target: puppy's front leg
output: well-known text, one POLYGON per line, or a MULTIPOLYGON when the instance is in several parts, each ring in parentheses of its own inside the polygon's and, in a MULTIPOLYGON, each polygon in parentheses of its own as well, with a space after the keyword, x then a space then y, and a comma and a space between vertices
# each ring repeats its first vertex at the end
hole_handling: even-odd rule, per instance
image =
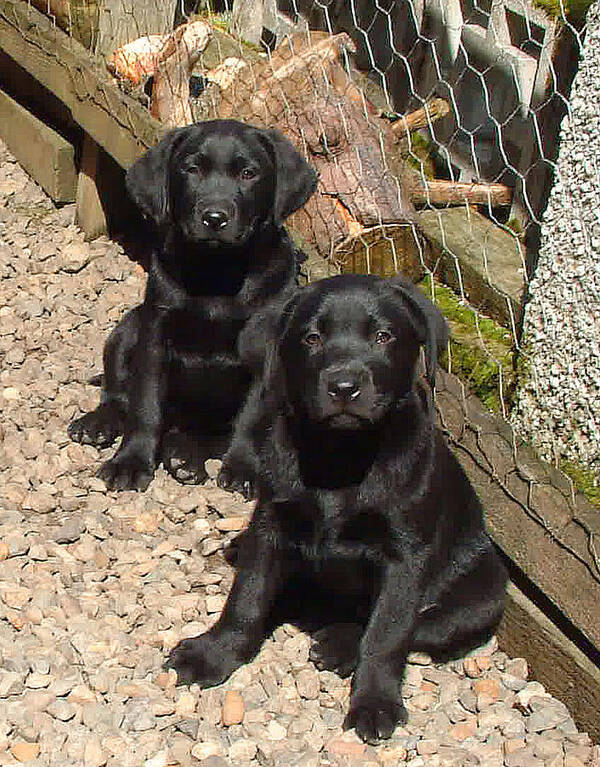
POLYGON ((217 480, 219 486, 228 490, 241 492, 248 499, 252 497, 256 490, 255 484, 259 469, 259 457, 257 451, 257 445, 265 431, 270 413, 265 407, 262 381, 253 383, 248 393, 246 400, 235 421, 233 433, 229 447, 223 458, 221 467, 217 480))
POLYGON ((208 632, 200 636, 182 641, 172 651, 165 665, 176 670, 180 682, 189 684, 196 682, 205 687, 222 683, 238 667, 251 660, 258 651, 266 634, 270 612, 284 577, 284 565, 282 554, 275 546, 273 524, 261 510, 257 509, 252 522, 243 536, 236 563, 236 574, 229 596, 219 620, 208 632))
POLYGON ((406 660, 414 632, 418 609, 420 575, 422 571, 422 561, 414 556, 405 560, 389 562, 385 565, 381 588, 360 644, 358 664, 353 678, 349 712, 345 723, 345 727, 354 727, 359 737, 371 744, 391 736, 397 724, 407 721, 407 713, 402 701, 401 690, 406 660))
POLYGON ((98 474, 105 482, 109 489, 132 489, 145 490, 153 477, 163 421, 163 411, 167 382, 167 354, 163 328, 166 312, 144 305, 139 338, 133 354, 133 361, 129 383, 128 409, 123 438, 121 445, 113 458, 103 464, 98 474))

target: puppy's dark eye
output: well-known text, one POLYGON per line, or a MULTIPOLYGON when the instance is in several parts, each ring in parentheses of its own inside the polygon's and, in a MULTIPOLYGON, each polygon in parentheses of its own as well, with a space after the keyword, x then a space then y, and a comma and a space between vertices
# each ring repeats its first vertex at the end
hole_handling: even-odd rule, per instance
POLYGON ((246 180, 250 180, 256 177, 257 173, 253 168, 247 167, 241 170, 239 175, 241 179, 246 180))
POLYGON ((375 343, 380 344, 387 344, 394 340, 393 336, 390 332, 382 330, 378 330, 375 335, 375 343))
POLYGON ((184 170, 185 170, 186 173, 195 174, 199 172, 199 169, 197 165, 191 165, 185 166, 184 170))
POLYGON ((303 340, 305 344, 309 346, 316 347, 322 346, 322 339, 319 333, 314 332, 310 332, 305 336, 303 340))

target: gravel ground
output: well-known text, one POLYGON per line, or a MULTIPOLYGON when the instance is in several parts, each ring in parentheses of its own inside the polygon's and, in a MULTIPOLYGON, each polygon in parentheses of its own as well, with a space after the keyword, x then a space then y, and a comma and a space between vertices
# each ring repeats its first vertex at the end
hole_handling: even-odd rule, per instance
MULTIPOLYGON (((85 382, 99 369, 103 341, 125 309, 140 300, 144 274, 104 237, 87 245, 72 222, 73 206, 57 210, 0 145, 0 395, 2 405, 0 475, 0 765, 25 762, 33 766, 136 767, 252 765, 314 767, 321 765, 374 765, 522 767, 600 767, 600 748, 577 729, 564 705, 547 694, 539 683, 530 680, 524 659, 509 659, 493 641, 467 659, 433 666, 425 656, 412 656, 404 687, 410 719, 389 741, 377 747, 367 746, 341 727, 348 703, 349 681, 316 669, 308 660, 309 638, 291 626, 281 626, 265 644, 259 656, 218 689, 176 688, 173 672, 162 671, 163 657, 180 639, 205 631, 217 618, 233 576, 221 553, 224 545, 244 526, 253 507, 240 497, 218 489, 211 478, 202 487, 182 487, 160 470, 147 492, 109 493, 93 474, 109 452, 71 443, 65 432, 71 418, 96 405, 99 391, 85 382)), ((219 463, 211 460, 208 467, 213 478, 219 463)))
POLYGON ((589 9, 582 59, 572 87, 569 116, 562 123, 556 178, 543 219, 541 247, 537 269, 529 289, 529 299, 524 312, 523 343, 525 370, 521 378, 512 422, 525 438, 530 440, 545 459, 553 462, 558 458, 569 459, 591 467, 600 479, 600 268, 598 257, 600 247, 600 83, 598 76, 600 61, 600 2, 595 2, 589 9))

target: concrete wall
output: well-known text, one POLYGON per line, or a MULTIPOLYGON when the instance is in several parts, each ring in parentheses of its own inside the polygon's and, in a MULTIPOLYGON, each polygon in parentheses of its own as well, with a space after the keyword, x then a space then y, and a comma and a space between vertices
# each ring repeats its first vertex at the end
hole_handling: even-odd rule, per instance
POLYGON ((586 34, 581 63, 573 84, 569 113, 562 123, 556 178, 543 219, 539 259, 524 316, 523 357, 525 372, 514 416, 514 425, 549 461, 559 457, 574 460, 590 466, 600 474, 600 89, 600 4, 597 0, 588 12, 586 34))

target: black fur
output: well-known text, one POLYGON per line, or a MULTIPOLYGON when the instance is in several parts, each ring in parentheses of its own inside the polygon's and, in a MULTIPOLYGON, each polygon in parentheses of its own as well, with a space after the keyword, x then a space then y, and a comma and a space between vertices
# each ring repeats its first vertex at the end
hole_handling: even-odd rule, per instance
POLYGON ((179 643, 167 661, 184 683, 218 684, 257 652, 267 632, 281 621, 293 621, 318 631, 312 654, 318 665, 344 673, 354 672, 347 724, 369 743, 389 736, 406 715, 400 692, 407 655, 411 649, 422 649, 443 660, 485 642, 502 615, 506 573, 484 529, 482 509, 474 491, 434 423, 431 390, 416 375, 420 346, 425 346, 426 375, 433 386, 438 352, 447 341, 447 327, 439 311, 408 281, 355 275, 324 280, 299 291, 290 299, 256 317, 243 332, 239 345, 249 365, 263 370, 238 418, 235 434, 223 464, 221 485, 254 483, 259 500, 248 530, 240 536, 234 584, 220 619, 207 634, 179 643), (322 627, 335 622, 336 630, 323 633, 322 627))
POLYGON ((304 204, 316 186, 316 175, 287 139, 276 131, 257 129, 232 120, 217 120, 173 130, 129 169, 126 179, 127 190, 156 234, 157 246, 151 260, 144 303, 127 313, 105 343, 102 399, 98 408, 71 423, 68 434, 77 441, 100 446, 110 445, 121 433, 124 439, 114 457, 103 465, 99 473, 110 489, 146 488, 160 459, 177 479, 196 482, 205 478, 204 459, 221 452, 227 445, 227 432, 248 389, 251 374, 236 352, 238 335, 249 318, 270 299, 295 287, 300 255, 282 226, 283 219, 304 204))

